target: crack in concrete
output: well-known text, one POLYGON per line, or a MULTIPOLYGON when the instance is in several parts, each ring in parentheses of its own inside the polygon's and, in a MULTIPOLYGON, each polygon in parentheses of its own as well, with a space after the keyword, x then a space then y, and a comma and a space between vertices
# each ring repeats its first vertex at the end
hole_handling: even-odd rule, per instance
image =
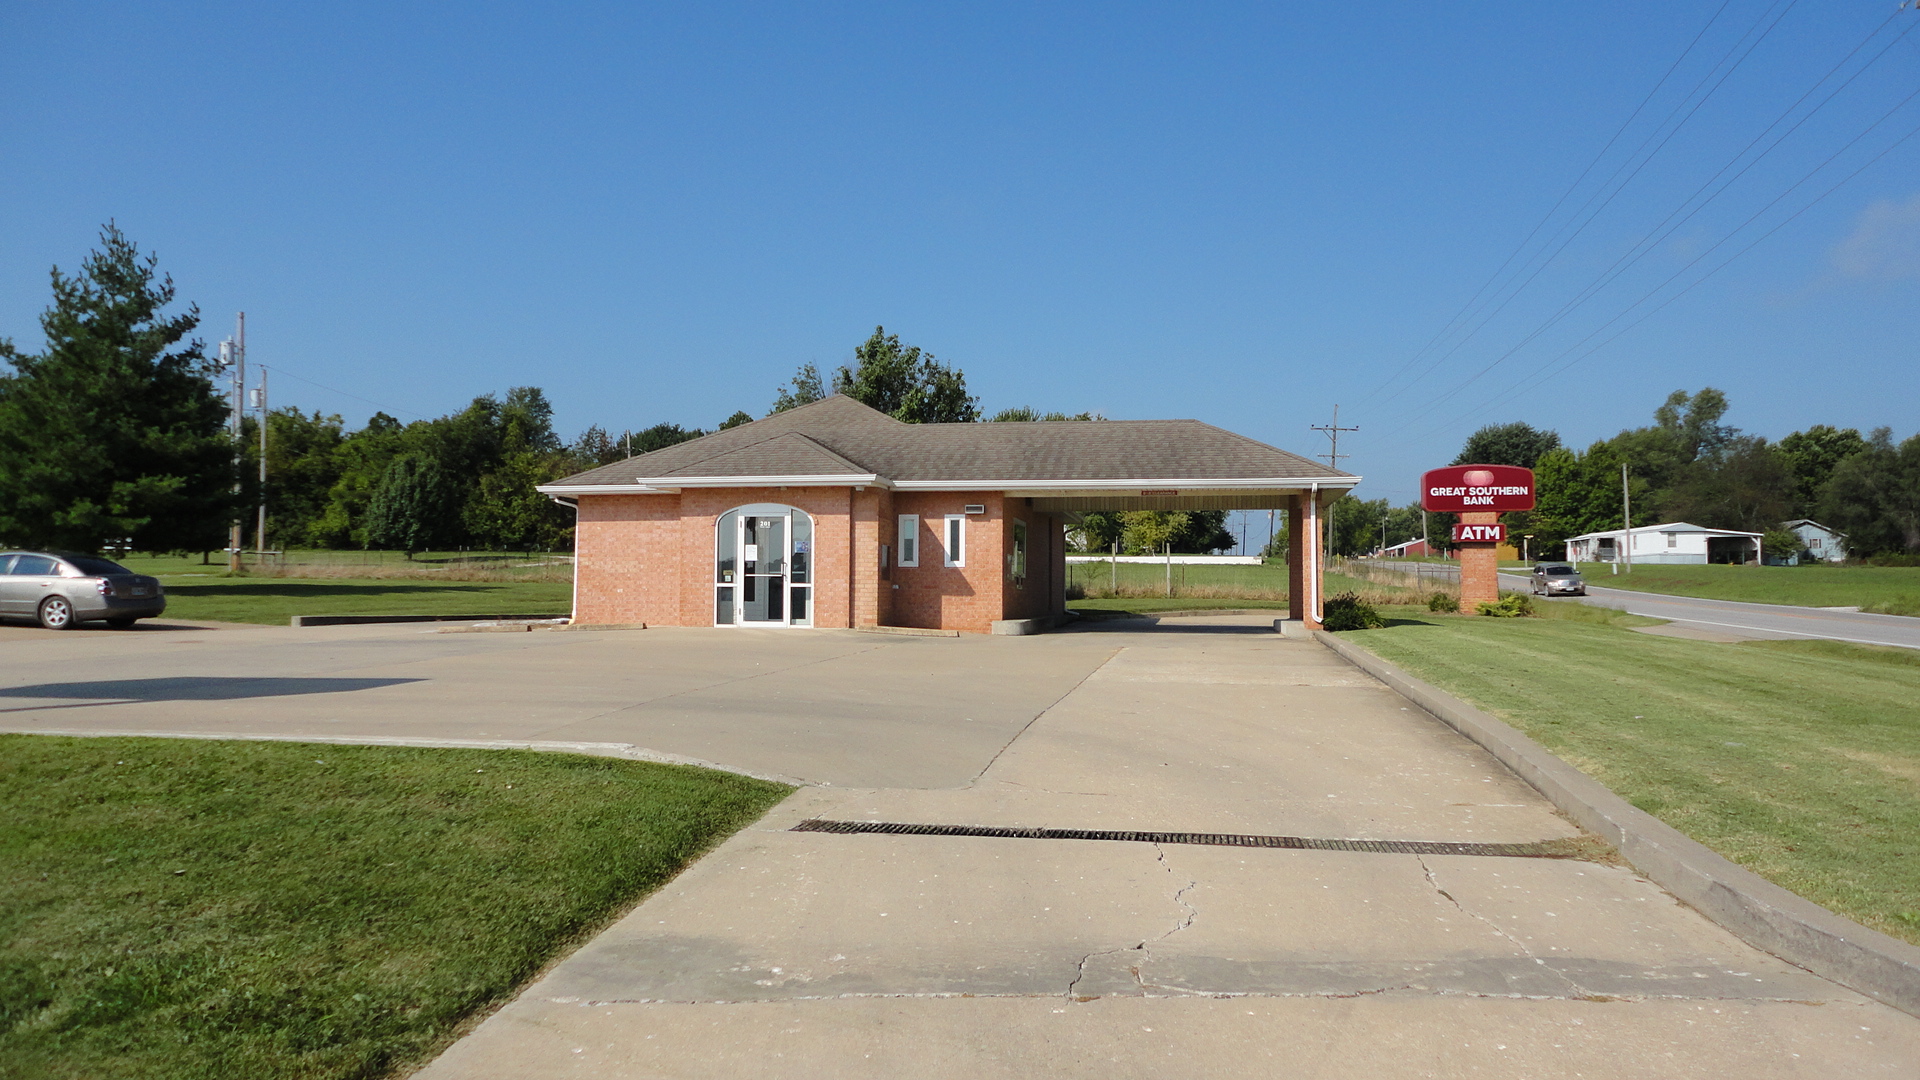
POLYGON ((1095 675, 1113 661, 1126 648, 1122 646, 1113 649, 1106 658, 1092 668, 1050 704, 1038 712, 1009 739, 965 786, 962 790, 970 790, 985 776, 1007 751, 1043 717, 1057 707, 1095 675))
MULTIPOLYGON (((1085 977, 1087 964, 1095 957, 1117 955, 1129 952, 1144 950, 1146 943, 1144 940, 1132 946, 1114 949, 1100 950, 1086 954, 1078 962, 1075 976, 1066 989, 1065 996, 1071 999, 1076 997, 1074 991, 1085 977)), ((1137 966, 1131 969, 1137 983, 1139 980, 1139 970, 1137 966)))
MULTIPOLYGON (((1171 899, 1187 913, 1173 927, 1150 941, 1143 941, 1139 948, 1143 955, 1140 964, 1132 968, 1132 973, 1140 989, 1144 992, 1157 989, 1163 992, 1187 993, 1186 992, 1149 983, 1144 976, 1144 967, 1152 961, 1151 945, 1159 943, 1192 926, 1198 915, 1198 909, 1186 901, 1186 895, 1198 886, 1198 879, 1191 879, 1175 891, 1171 899)), ((1154 843, 1157 861, 1170 876, 1174 871, 1161 844, 1154 843)))
POLYGON ((1429 885, 1464 915, 1484 923, 1497 935, 1509 941, 1529 959, 1549 972, 1556 978, 1570 988, 1572 997, 1581 998, 1592 996, 1589 991, 1565 973, 1534 953, 1532 949, 1492 920, 1469 909, 1440 885, 1435 874, 1423 856, 1416 856, 1429 885))

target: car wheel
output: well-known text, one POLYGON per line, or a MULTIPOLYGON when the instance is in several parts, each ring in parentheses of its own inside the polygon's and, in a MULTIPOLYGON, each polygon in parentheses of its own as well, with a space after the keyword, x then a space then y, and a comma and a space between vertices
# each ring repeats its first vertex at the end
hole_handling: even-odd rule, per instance
POLYGON ((74 610, 70 601, 61 596, 48 596, 39 606, 37 611, 39 624, 44 628, 51 630, 64 630, 72 628, 76 622, 74 610))
POLYGON ((137 620, 133 617, 117 617, 107 619, 106 622, 110 627, 118 629, 124 629, 134 626, 137 620))

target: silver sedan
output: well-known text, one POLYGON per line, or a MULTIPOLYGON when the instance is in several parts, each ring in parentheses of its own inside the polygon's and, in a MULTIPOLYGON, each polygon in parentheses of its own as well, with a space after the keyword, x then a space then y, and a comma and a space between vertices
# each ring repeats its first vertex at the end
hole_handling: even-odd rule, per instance
POLYGON ((115 627, 128 627, 139 619, 162 615, 166 606, 164 591, 158 579, 135 573, 105 558, 60 553, 0 551, 0 618, 27 618, 50 630, 66 630, 83 621, 102 620, 115 627))

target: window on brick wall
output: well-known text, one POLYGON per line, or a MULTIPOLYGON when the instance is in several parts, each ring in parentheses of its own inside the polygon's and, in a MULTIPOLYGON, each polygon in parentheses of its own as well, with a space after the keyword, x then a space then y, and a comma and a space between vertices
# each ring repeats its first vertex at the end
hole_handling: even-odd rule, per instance
POLYGON ((965 515, 946 515, 945 520, 944 547, 944 565, 948 567, 965 567, 965 542, 966 520, 965 515))
POLYGON ((1012 540, 1011 549, 1008 554, 1008 568, 1009 576, 1016 587, 1023 587, 1027 574, 1028 527, 1025 522, 1016 519, 1012 523, 1012 540))
POLYGON ((901 567, 917 567, 919 515, 899 515, 898 522, 897 550, 898 552, 897 565, 901 567))

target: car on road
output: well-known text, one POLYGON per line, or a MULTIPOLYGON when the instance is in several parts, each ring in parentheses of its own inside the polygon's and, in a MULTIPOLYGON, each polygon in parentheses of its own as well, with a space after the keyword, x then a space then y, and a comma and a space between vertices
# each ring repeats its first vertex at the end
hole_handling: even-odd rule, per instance
POLYGON ((1547 596, 1562 595, 1586 595, 1587 591, 1584 580, 1574 566, 1566 563, 1541 563, 1534 566, 1531 578, 1531 590, 1534 594, 1547 596))
POLYGON ((131 626, 139 619, 162 615, 167 604, 161 583, 153 577, 137 574, 108 559, 79 554, 35 551, 4 551, 0 553, 0 619, 32 619, 48 630, 66 630, 83 621, 103 620, 117 629, 131 626))

